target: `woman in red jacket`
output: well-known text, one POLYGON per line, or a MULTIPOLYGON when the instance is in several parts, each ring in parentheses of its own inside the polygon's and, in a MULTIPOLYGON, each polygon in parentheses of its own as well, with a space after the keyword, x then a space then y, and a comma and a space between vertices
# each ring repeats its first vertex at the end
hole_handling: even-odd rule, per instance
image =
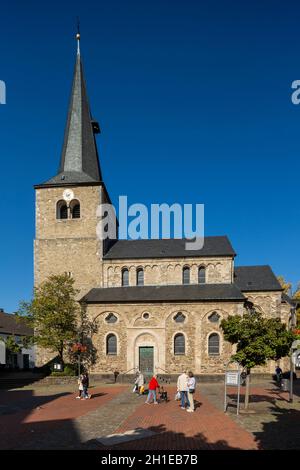
POLYGON ((150 404, 151 397, 153 396, 153 400, 154 404, 158 404, 156 396, 156 389, 160 387, 157 381, 156 376, 154 374, 149 383, 148 390, 149 390, 147 399, 145 403, 148 404, 150 404))

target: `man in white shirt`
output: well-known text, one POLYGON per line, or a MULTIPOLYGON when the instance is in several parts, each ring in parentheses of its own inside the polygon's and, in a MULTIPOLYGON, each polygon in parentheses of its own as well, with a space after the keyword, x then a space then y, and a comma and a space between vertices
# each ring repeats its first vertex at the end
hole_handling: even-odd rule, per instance
POLYGON ((190 405, 188 398, 188 376, 185 370, 178 378, 177 383, 177 391, 179 391, 181 396, 181 409, 185 409, 186 405, 189 407, 190 405))

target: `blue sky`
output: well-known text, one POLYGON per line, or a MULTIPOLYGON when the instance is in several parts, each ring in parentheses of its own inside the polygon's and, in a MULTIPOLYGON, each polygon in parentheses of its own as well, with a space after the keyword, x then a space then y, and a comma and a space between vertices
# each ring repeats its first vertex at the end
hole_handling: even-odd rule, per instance
POLYGON ((299 201, 300 107, 291 103, 291 82, 300 78, 300 4, 295 1, 243 2, 218 0, 214 2, 154 0, 148 1, 80 1, 25 2, 11 0, 0 5, 0 79, 5 81, 7 89, 7 105, 0 105, 1 210, 2 220, 0 235, 1 264, 0 275, 0 307, 15 312, 20 300, 31 298, 33 281, 34 198, 33 185, 45 181, 56 173, 59 161, 75 57, 75 33, 76 15, 80 16, 82 41, 81 48, 92 111, 103 129, 98 141, 102 172, 113 201, 117 202, 118 194, 128 194, 129 203, 205 203, 205 235, 228 235, 237 253, 236 264, 270 264, 276 274, 282 274, 295 285, 299 279, 299 201))

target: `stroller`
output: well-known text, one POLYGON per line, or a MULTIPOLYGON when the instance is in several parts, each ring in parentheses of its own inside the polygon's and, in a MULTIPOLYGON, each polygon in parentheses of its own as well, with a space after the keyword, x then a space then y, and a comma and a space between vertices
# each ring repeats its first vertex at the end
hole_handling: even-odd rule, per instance
POLYGON ((160 401, 164 401, 166 402, 170 401, 168 399, 168 395, 166 390, 164 390, 164 387, 161 387, 160 390, 160 401))

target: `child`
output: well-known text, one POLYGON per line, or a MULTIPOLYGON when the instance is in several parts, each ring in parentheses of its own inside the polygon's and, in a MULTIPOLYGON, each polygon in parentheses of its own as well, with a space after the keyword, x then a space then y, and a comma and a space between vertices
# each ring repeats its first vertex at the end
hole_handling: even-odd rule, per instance
POLYGON ((165 391, 163 387, 161 387, 160 392, 160 399, 163 401, 167 402, 168 400, 167 391, 165 391))
POLYGON ((81 399, 81 397, 83 390, 83 385, 82 381, 83 377, 81 374, 80 377, 78 379, 78 385, 79 387, 78 386, 79 393, 77 397, 76 395, 76 399, 81 399))

